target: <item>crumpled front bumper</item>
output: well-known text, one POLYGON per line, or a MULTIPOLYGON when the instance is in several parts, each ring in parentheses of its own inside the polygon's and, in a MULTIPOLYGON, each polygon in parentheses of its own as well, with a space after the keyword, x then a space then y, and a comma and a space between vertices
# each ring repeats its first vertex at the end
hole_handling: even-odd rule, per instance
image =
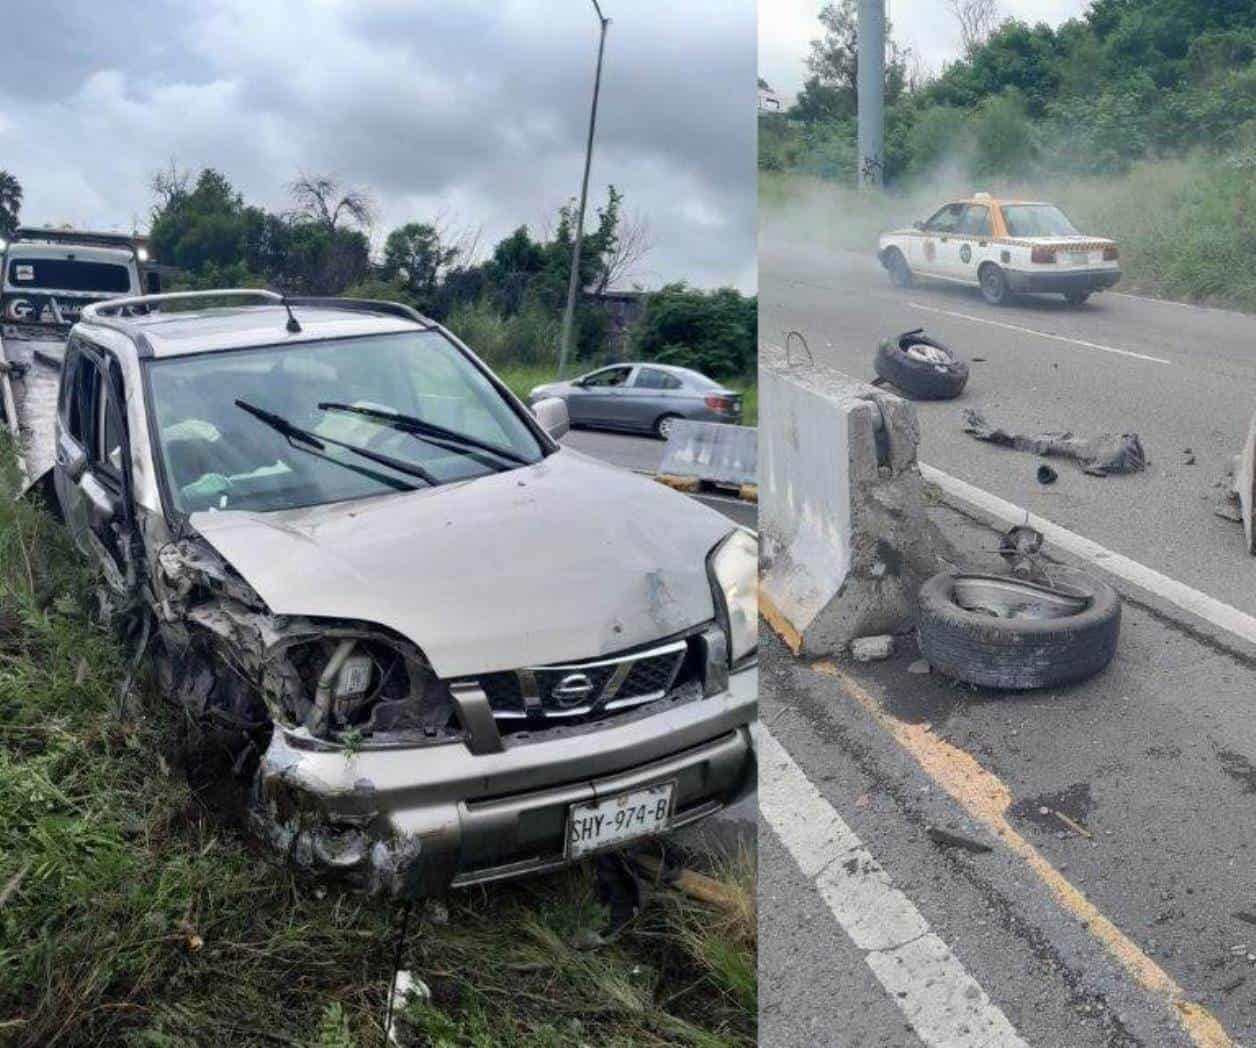
POLYGON ((249 816, 254 831, 299 868, 375 893, 390 895, 441 895, 450 887, 493 881, 565 866, 568 806, 663 782, 675 782, 672 829, 693 823, 735 802, 755 787, 757 776, 751 726, 757 718, 758 672, 754 666, 730 675, 727 690, 589 733, 509 742, 500 752, 474 753, 463 743, 352 752, 325 748, 300 732, 277 728, 258 770, 249 816))

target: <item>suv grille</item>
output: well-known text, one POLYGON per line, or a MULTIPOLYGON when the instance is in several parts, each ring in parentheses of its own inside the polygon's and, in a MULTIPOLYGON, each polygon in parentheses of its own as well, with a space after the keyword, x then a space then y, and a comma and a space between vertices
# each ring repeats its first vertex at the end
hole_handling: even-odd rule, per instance
POLYGON ((594 719, 663 698, 674 686, 688 655, 688 642, 684 639, 614 657, 567 664, 533 667, 484 675, 477 679, 498 722, 517 720, 521 724, 581 718, 594 719))

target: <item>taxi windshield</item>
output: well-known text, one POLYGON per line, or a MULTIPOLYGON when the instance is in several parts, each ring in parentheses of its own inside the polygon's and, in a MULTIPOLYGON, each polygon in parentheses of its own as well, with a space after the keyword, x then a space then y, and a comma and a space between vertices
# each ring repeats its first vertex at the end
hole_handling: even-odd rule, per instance
POLYGON ((1080 234, 1065 215, 1057 207, 1047 204, 1018 204, 1002 206, 1003 215, 1009 236, 1022 237, 1059 236, 1075 236, 1080 234))

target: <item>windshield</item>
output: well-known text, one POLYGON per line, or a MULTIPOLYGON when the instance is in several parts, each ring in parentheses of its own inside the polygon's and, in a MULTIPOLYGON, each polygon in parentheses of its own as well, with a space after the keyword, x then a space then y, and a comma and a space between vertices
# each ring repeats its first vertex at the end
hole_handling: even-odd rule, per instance
POLYGON ((10 257, 7 275, 10 286, 17 288, 44 289, 72 291, 120 293, 131 290, 130 270, 124 265, 81 260, 20 257, 10 257))
POLYGON ((184 513, 219 509, 276 510, 323 504, 428 486, 425 475, 436 483, 464 480, 515 467, 517 462, 442 438, 436 443, 387 420, 388 415, 407 416, 494 447, 530 464, 542 457, 542 445, 484 375, 441 332, 410 332, 155 360, 149 366, 153 416, 167 482, 175 508, 184 513), (310 433, 316 440, 292 440, 237 404, 237 400, 310 433), (334 404, 366 409, 366 413, 335 408, 334 404), (373 457, 358 454, 352 448, 367 449, 373 457))
POLYGON ((1004 205, 1002 209, 1008 235, 1022 237, 1057 236, 1073 236, 1080 235, 1062 211, 1052 205, 1035 204, 1031 205, 1004 205))

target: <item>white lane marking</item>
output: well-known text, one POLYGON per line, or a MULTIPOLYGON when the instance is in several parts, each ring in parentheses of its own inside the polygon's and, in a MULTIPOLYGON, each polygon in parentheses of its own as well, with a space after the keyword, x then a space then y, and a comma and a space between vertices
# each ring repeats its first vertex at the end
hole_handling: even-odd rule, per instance
POLYGON ((910 300, 907 305, 926 311, 967 320, 1031 335, 1045 339, 1059 341, 1095 350, 1156 363, 1170 365, 1172 361, 1136 352, 1103 345, 1065 336, 1058 335, 960 312, 942 309, 910 300))
POLYGON ((1028 1048, 1003 1012, 993 1003, 907 897, 899 891, 860 840, 771 733, 761 726, 758 735, 759 760, 766 766, 759 783, 759 810, 808 880, 812 881, 834 916, 864 957, 866 963, 925 1045, 949 1048, 1028 1048))
POLYGON ((1045 539, 1057 547, 1086 560, 1102 570, 1157 596, 1248 642, 1256 643, 1256 618, 1039 516, 924 463, 918 463, 924 478, 935 483, 952 498, 1009 525, 1028 524, 1043 534, 1045 539))

